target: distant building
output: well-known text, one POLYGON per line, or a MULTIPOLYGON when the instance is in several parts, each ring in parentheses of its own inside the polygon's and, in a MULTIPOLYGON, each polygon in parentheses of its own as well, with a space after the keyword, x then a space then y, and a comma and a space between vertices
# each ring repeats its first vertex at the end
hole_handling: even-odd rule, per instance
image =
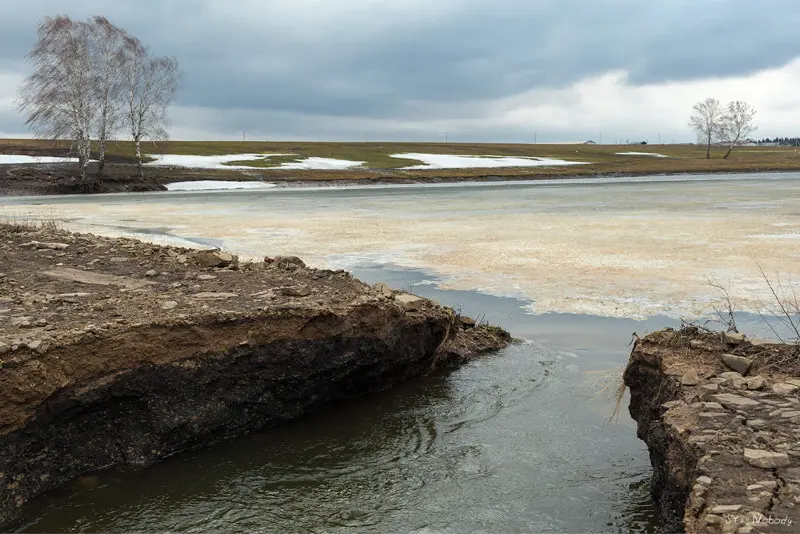
POLYGON ((583 144, 588 145, 593 145, 598 144, 592 140, 588 140, 583 143, 583 144))

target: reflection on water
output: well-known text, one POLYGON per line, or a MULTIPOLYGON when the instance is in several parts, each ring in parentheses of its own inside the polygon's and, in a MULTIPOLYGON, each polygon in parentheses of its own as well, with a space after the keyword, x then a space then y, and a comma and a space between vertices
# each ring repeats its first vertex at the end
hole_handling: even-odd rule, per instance
POLYGON ((26 531, 105 531, 372 532, 651 532, 657 519, 648 492, 649 463, 647 453, 624 409, 619 423, 608 423, 615 402, 590 377, 625 364, 631 332, 665 324, 661 319, 646 324, 627 320, 584 317, 576 329, 575 316, 530 317, 523 312, 525 302, 468 292, 442 291, 422 282, 430 278, 419 272, 374 268, 355 271, 364 280, 387 280, 396 287, 408 286, 472 315, 505 325, 522 341, 497 354, 474 362, 450 374, 425 377, 376 396, 332 406, 299 421, 178 457, 145 471, 116 470, 83 479, 39 502, 26 531))

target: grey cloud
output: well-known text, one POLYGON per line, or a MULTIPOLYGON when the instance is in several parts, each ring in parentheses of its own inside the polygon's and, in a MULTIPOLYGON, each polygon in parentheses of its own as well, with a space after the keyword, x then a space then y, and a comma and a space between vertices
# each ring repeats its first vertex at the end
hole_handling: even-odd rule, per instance
MULTIPOLYGON (((479 116, 486 102, 537 88, 559 88, 612 69, 627 69, 631 83, 641 84, 743 74, 782 65, 800 54, 800 12, 792 1, 776 1, 766 4, 749 0, 686 1, 682 0, 591 2, 587 0, 470 0, 442 3, 435 13, 428 4, 411 2, 401 18, 384 3, 361 0, 334 2, 296 2, 284 22, 279 8, 290 4, 276 0, 261 3, 185 0, 141 0, 136 8, 132 3, 75 0, 69 4, 71 17, 103 14, 142 38, 158 53, 177 56, 186 71, 186 82, 178 100, 181 105, 218 109, 243 109, 285 111, 300 115, 386 119, 479 116)), ((63 13, 64 3, 53 0, 35 0, 17 7, 0 7, 0 71, 16 71, 34 36, 35 22, 43 16, 63 13)))

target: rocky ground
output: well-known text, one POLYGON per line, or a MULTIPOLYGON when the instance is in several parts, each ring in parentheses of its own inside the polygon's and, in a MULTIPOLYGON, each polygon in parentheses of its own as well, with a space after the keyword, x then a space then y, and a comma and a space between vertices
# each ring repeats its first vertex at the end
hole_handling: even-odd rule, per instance
POLYGON ((368 286, 345 272, 309 269, 296 257, 265 258, 261 263, 242 263, 226 252, 158 246, 132 240, 73 234, 45 225, 0 225, 0 414, 0 528, 18 519, 28 499, 84 473, 118 464, 148 465, 177 452, 294 418, 335 400, 362 395, 444 367, 458 365, 480 353, 506 346, 511 338, 501 329, 478 324, 426 299, 392 290, 383 284, 368 286))
POLYGON ((800 532, 800 346, 750 339, 740 334, 717 334, 689 327, 679 331, 665 330, 636 341, 625 375, 625 382, 631 392, 630 412, 638 424, 638 434, 648 445, 654 470, 653 494, 663 514, 665 531, 741 533, 760 532, 800 532))

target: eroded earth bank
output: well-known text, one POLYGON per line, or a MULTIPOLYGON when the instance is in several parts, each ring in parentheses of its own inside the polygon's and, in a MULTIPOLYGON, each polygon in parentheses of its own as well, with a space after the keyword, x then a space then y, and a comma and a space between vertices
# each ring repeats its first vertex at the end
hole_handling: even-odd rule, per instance
POLYGON ((652 493, 661 512, 665 532, 798 532, 800 528, 800 372, 800 346, 745 338, 742 334, 711 333, 694 327, 686 327, 679 331, 663 330, 636 341, 624 378, 631 392, 630 413, 638 424, 637 435, 647 443, 653 467, 652 493))
POLYGON ((276 257, 257 263, 241 263, 230 254, 152 245, 133 240, 73 234, 53 228, 0 225, 0 439, 0 530, 15 525, 24 514, 26 501, 79 475, 116 465, 149 466, 170 455, 301 416, 333 401, 363 395, 506 346, 511 338, 502 329, 480 325, 426 299, 359 282, 346 272, 310 269, 295 257, 276 257))

